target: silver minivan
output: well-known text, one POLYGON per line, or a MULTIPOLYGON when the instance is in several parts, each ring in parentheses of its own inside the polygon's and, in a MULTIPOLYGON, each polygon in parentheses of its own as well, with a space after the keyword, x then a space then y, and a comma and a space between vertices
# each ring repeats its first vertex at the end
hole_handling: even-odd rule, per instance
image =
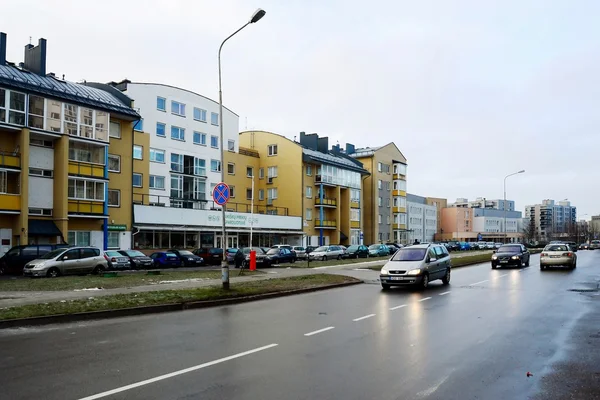
POLYGON ((35 260, 28 262, 23 269, 24 276, 39 277, 56 277, 61 275, 82 274, 89 274, 87 273, 99 274, 108 268, 107 260, 103 256, 101 250, 95 247, 68 247, 54 250, 35 260))
POLYGON ((408 285, 417 286, 421 288, 426 288, 431 281, 441 279, 444 285, 449 284, 451 275, 451 267, 450 256, 445 246, 427 244, 429 245, 414 245, 405 247, 398 250, 394 255, 383 267, 380 272, 380 279, 383 290, 387 290, 392 286, 404 286, 408 285))

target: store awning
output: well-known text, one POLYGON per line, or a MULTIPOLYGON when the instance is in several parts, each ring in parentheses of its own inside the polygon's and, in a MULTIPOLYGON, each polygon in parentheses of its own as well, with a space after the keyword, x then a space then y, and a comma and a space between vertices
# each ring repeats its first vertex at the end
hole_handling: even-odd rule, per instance
POLYGON ((61 232, 52 220, 38 220, 30 219, 28 222, 28 236, 62 236, 61 232))

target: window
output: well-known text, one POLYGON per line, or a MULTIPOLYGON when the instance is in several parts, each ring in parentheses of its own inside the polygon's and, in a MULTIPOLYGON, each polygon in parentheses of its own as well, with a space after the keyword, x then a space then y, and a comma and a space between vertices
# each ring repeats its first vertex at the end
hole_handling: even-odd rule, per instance
POLYGON ((165 188, 165 178, 164 176, 150 175, 149 178, 149 188, 152 189, 164 190, 165 188))
POLYGON ((377 168, 378 172, 382 172, 382 163, 380 162, 378 162, 378 164, 377 168))
POLYGON ((380 213, 378 216, 378 223, 381 224, 382 222, 382 216, 380 213))
POLYGON ((211 147, 214 148, 219 148, 219 140, 218 136, 212 135, 211 138, 211 147))
POLYGON ((99 164, 104 165, 105 161, 105 148, 90 144, 76 141, 71 141, 69 144, 69 160, 91 163, 99 164))
POLYGON ((0 89, 0 122, 5 122, 6 120, 6 105, 7 91, 4 89, 0 89))
POLYGON ((306 168, 306 175, 308 176, 312 176, 312 167, 311 165, 307 165, 306 168))
POLYGON ((378 197, 378 206, 381 207, 382 205, 382 199, 383 201, 382 197, 378 197))
POLYGON ((358 209, 351 209, 351 213, 350 220, 353 221, 360 221, 360 210, 358 209))
POLYGON ((143 158, 143 147, 138 145, 134 145, 133 148, 133 158, 135 159, 142 160, 143 158))
POLYGON ((132 182, 132 186, 135 187, 142 187, 143 185, 143 178, 142 174, 136 173, 133 174, 132 182))
POLYGON ((109 137, 116 138, 121 138, 121 125, 119 122, 111 121, 109 125, 109 137))
POLYGON ((235 141, 233 140, 228 140, 228 151, 235 151, 235 141))
POLYGON ((390 225, 390 217, 391 216, 387 215, 386 220, 386 224, 389 225, 390 225))
POLYGON ((262 201, 264 200, 264 189, 259 189, 259 200, 262 201))
POLYGON ((386 207, 389 208, 390 208, 390 199, 388 198, 386 198, 386 207))
POLYGON ((164 111, 166 111, 166 99, 162 97, 157 97, 157 110, 164 111))
POLYGON ((383 235, 382 233, 378 233, 378 240, 381 242, 383 239, 383 235))
POLYGON ((171 126, 171 139, 185 141, 185 129, 180 127, 175 126, 171 126))
POLYGON ((107 247, 110 249, 119 249, 120 247, 120 232, 113 231, 109 231, 108 234, 108 242, 107 247))
POLYGON ((307 208, 306 211, 305 216, 307 217, 304 219, 308 220, 312 220, 312 210, 311 208, 307 208))
POLYGON ((264 168, 259 168, 259 179, 264 179, 264 168))
POLYGON ((268 178, 272 178, 277 177, 277 166, 271 166, 273 167, 269 167, 268 166, 267 175, 268 178))
POLYGON ((194 120, 202 122, 206 122, 206 119, 207 111, 203 109, 195 108, 194 107, 193 114, 194 120))
POLYGON ((390 188, 391 186, 389 181, 386 181, 385 184, 386 190, 389 191, 390 191, 390 188))
POLYGON ((184 159, 183 155, 172 153, 171 156, 171 171, 176 172, 183 172, 183 159, 184 159))
POLYGON ((311 186, 307 186, 306 189, 306 197, 308 198, 312 198, 312 188, 311 186))
POLYGON ((246 173, 247 177, 253 177, 253 167, 247 167, 246 171, 247 171, 246 173))
POLYGON ((69 178, 68 183, 68 196, 70 199, 83 200, 88 200, 105 201, 105 182, 79 179, 69 178))
POLYGON ((228 163, 228 174, 233 175, 235 174, 235 164, 233 163, 228 163))
POLYGON ((165 151, 163 150, 150 148, 150 161, 153 162, 161 163, 165 163, 165 151))
POLYGON ((178 101, 171 101, 171 110, 172 114, 173 114, 185 117, 185 104, 177 102, 178 101))
POLYGON ((7 193, 8 187, 7 175, 7 171, 0 170, 0 193, 7 193))
POLYGON ((44 129, 44 105, 45 103, 44 98, 32 95, 29 95, 28 125, 28 126, 33 128, 44 129))
POLYGON ((267 190, 267 198, 270 199, 277 199, 277 188, 271 188, 267 190))
POLYGON ((221 170, 221 162, 218 160, 211 159, 211 171, 214 172, 220 172, 221 170))
POLYGON ((268 156, 274 156, 278 154, 278 147, 275 143, 274 145, 268 145, 268 156))
POLYGON ((211 124, 217 126, 219 125, 219 114, 217 113, 212 112, 211 115, 211 124))
POLYGON ((156 135, 162 137, 166 137, 166 124, 158 122, 156 124, 156 135))
POLYGON ((235 198, 235 186, 229 185, 229 188, 230 198, 235 198))
POLYGON ((52 170, 33 168, 29 168, 29 175, 31 176, 35 176, 51 178, 53 177, 53 172, 52 170))
POLYGON ((246 191, 246 196, 247 200, 251 200, 253 195, 252 190, 251 188, 247 188, 246 191))
POLYGON ((29 215, 49 216, 52 216, 52 209, 33 208, 29 208, 29 215))
POLYGON ((206 146, 206 138, 207 134, 195 131, 194 130, 193 137, 193 143, 195 144, 202 145, 206 146))
POLYGON ((120 190, 112 189, 108 189, 108 206, 113 207, 120 207, 120 190))
POLYGON ((26 98, 25 94, 13 91, 11 91, 9 98, 9 104, 8 123, 19 125, 25 125, 25 114, 26 98))
MULTIPOLYGON (((69 231, 67 240, 69 245, 78 246, 89 246, 90 242, 91 232, 77 231, 69 231)), ((79 253, 79 250, 72 250, 67 253, 75 252, 79 253)))
POLYGON ((382 186, 382 180, 378 180, 378 189, 382 190, 380 189, 384 188, 382 186))
POLYGON ((134 125, 134 130, 139 131, 143 131, 143 119, 139 119, 141 120, 136 121, 134 125))
POLYGON ((351 189, 351 201, 354 202, 360 202, 360 190, 356 189, 351 189))
POLYGON ((49 140, 45 140, 32 138, 30 140, 30 145, 35 146, 51 148, 53 148, 53 141, 49 140))
POLYGON ((113 172, 120 173, 121 169, 120 171, 121 159, 119 155, 108 154, 108 170, 109 172, 113 172))
POLYGON ((206 176, 206 159, 194 158, 194 175, 202 176, 206 176))

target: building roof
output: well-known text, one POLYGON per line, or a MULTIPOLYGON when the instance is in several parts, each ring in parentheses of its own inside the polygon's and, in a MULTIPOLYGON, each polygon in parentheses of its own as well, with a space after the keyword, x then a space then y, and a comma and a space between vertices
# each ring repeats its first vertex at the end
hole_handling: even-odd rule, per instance
POLYGON ((50 75, 46 76, 42 76, 17 67, 13 65, 0 65, 0 85, 7 88, 17 90, 66 101, 113 113, 125 115, 138 120, 141 116, 131 107, 123 102, 113 95, 103 90, 81 84, 71 82, 58 79, 50 75))
POLYGON ((368 157, 374 155, 378 151, 383 148, 389 146, 394 146, 399 153, 403 160, 394 160, 394 162, 403 163, 403 164, 407 163, 406 157, 403 154, 399 149, 393 141, 385 145, 373 147, 358 148, 349 156, 356 158, 364 157, 368 157))
POLYGON ((330 152, 325 153, 304 147, 302 147, 303 155, 304 160, 312 161, 318 163, 323 163, 350 170, 367 175, 370 173, 363 167, 363 164, 353 159, 342 154, 337 155, 330 152))

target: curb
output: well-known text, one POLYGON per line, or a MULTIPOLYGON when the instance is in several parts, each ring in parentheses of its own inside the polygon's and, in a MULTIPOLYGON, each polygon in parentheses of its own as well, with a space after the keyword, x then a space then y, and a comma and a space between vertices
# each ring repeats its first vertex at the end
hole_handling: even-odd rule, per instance
POLYGON ((0 320, 0 329, 12 328, 30 326, 38 326, 54 324, 93 320, 132 316, 187 310, 207 308, 226 305, 231 305, 260 300, 269 299, 313 292, 355 285, 364 283, 361 281, 354 281, 301 289, 297 289, 233 298, 189 302, 148 306, 135 307, 112 310, 86 312, 70 314, 65 314, 5 320, 0 320))

